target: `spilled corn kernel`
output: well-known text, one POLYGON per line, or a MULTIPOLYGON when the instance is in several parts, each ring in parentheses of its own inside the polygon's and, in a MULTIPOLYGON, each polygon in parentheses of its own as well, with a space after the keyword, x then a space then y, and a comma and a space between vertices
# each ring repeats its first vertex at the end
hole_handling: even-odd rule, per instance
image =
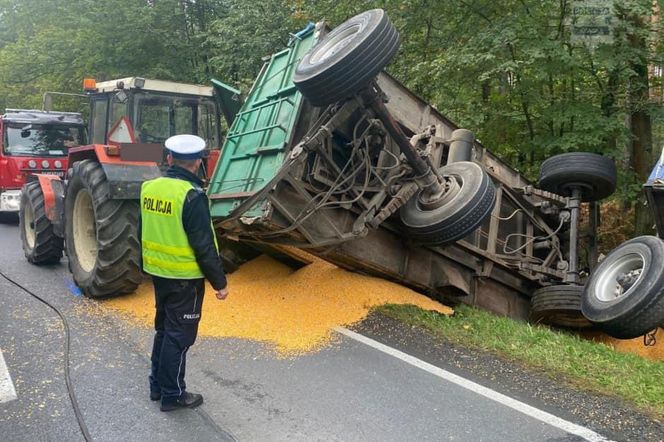
POLYGON ((588 331, 582 332, 582 337, 596 342, 600 342, 608 345, 618 352, 635 354, 651 360, 664 361, 664 328, 658 328, 655 338, 655 342, 650 345, 645 345, 643 337, 625 340, 616 339, 597 331, 588 331))
MULTIPOLYGON (((246 338, 271 344, 283 357, 317 350, 329 343, 332 338, 334 327, 351 325, 364 319, 373 307, 388 303, 416 305, 424 309, 436 311, 443 314, 452 314, 452 309, 403 286, 381 279, 349 272, 317 258, 312 258, 312 263, 295 271, 267 256, 261 256, 243 265, 238 271, 228 275, 230 295, 225 301, 218 301, 211 287, 207 286, 198 336, 246 338)), ((133 294, 104 301, 103 305, 147 326, 152 326, 154 318, 154 297, 152 285, 146 282, 133 294)))

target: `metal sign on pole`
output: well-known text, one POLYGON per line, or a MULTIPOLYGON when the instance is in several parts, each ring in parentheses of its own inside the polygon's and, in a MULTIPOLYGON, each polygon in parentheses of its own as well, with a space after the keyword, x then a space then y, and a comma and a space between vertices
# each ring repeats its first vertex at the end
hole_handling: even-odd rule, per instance
POLYGON ((614 4, 614 0, 574 0, 572 4, 571 14, 571 42, 584 45, 592 49, 596 48, 599 44, 609 44, 613 42, 613 29, 615 18, 613 11, 614 4))

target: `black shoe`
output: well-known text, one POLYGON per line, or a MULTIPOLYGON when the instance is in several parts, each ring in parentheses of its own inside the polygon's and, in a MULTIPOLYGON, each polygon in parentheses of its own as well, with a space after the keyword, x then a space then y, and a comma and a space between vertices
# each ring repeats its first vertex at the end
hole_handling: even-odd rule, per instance
POLYGON ((181 408, 194 408, 201 405, 203 402, 203 396, 199 394, 185 392, 179 397, 175 399, 171 398, 162 398, 160 410, 164 412, 168 411, 172 411, 181 408))
POLYGON ((151 391, 150 394, 150 400, 153 401, 159 401, 161 398, 161 393, 158 391, 151 391))

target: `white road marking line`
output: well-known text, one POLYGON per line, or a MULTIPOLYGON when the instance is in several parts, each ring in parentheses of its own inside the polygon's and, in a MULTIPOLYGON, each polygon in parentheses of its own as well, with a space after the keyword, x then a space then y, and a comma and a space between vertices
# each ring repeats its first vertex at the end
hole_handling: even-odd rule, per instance
POLYGON ((576 435, 590 442, 611 442, 610 440, 587 428, 573 423, 514 399, 452 373, 414 357, 362 335, 342 327, 336 327, 334 331, 396 358, 482 396, 492 400, 568 433, 576 435))
POLYGON ((0 350, 0 403, 9 402, 13 400, 17 399, 16 391, 3 356, 2 350, 0 350))

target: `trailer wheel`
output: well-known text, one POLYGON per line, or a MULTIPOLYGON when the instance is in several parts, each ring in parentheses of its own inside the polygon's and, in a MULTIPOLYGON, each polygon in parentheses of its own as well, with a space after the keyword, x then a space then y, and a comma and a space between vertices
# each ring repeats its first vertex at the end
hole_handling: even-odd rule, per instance
POLYGON ((535 291, 531 299, 531 309, 530 320, 534 323, 539 323, 561 327, 570 328, 586 328, 592 326, 591 322, 584 317, 581 311, 581 301, 583 290, 583 286, 570 285, 555 285, 541 288, 535 291))
POLYGON ((628 241, 617 247, 595 268, 586 284, 581 305, 583 314, 607 334, 620 339, 631 339, 642 335, 664 324, 664 242, 656 236, 641 236, 628 241))
POLYGON ((539 183, 541 189, 565 196, 571 196, 572 189, 577 188, 581 190, 582 201, 588 202, 601 200, 611 195, 616 190, 617 174, 615 163, 609 158, 598 154, 581 152, 556 155, 544 161, 541 166, 539 183))
POLYGON ((22 247, 26 258, 30 263, 38 265, 58 263, 61 259, 64 247, 62 238, 56 235, 52 223, 46 215, 44 193, 38 181, 25 184, 22 189, 19 216, 19 225, 22 247))
POLYGON ((137 233, 139 207, 135 200, 111 200, 108 182, 101 166, 94 160, 84 160, 75 164, 67 189, 65 201, 65 242, 70 270, 76 283, 88 297, 95 298, 133 292, 141 281, 140 263, 140 249, 137 233))
POLYGON ((423 192, 421 190, 400 209, 400 218, 406 229, 408 236, 415 241, 435 245, 440 245, 457 241, 477 229, 490 213, 495 203, 495 187, 489 176, 477 163, 466 161, 460 161, 442 167, 438 170, 448 181, 452 190, 448 192, 440 205, 429 206, 422 201, 423 192))
POLYGON ((315 106, 326 106, 352 95, 364 87, 388 64, 398 51, 400 41, 398 32, 389 19, 385 11, 381 9, 372 9, 351 18, 338 26, 325 36, 310 50, 304 55, 295 70, 293 81, 298 90, 315 106))

